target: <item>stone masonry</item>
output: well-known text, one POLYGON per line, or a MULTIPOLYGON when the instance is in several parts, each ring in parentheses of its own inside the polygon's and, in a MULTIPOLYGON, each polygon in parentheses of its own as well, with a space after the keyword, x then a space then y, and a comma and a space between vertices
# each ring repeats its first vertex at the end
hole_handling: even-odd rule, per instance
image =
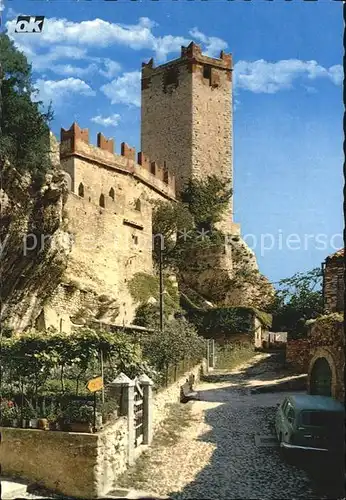
POLYGON ((153 273, 152 250, 152 200, 175 201, 175 183, 174 176, 139 152, 136 160, 135 150, 125 143, 121 145, 121 155, 113 154, 114 142, 98 133, 97 146, 89 144, 89 130, 80 128, 75 122, 69 130, 61 129, 60 157, 61 165, 65 173, 69 191, 67 201, 65 205, 64 222, 68 229, 72 242, 68 265, 65 274, 65 278, 43 311, 43 327, 54 326, 69 332, 72 318, 85 315, 83 311, 94 310, 98 319, 118 324, 129 324, 133 321, 136 305, 133 301, 128 289, 128 283, 135 273, 142 272, 149 274, 153 273), (113 303, 113 308, 105 308, 106 303, 113 303), (101 314, 103 309, 107 309, 108 317, 101 314), (101 304, 96 303, 101 296, 101 304))
POLYGON ((327 257, 324 264, 324 306, 326 311, 331 312, 339 312, 344 310, 344 293, 345 289, 344 282, 344 272, 345 268, 344 263, 344 249, 343 249, 327 257))
MULTIPOLYGON (((166 161, 167 167, 176 174, 177 195, 192 177, 203 178, 207 175, 215 175, 232 182, 233 173, 232 136, 232 56, 221 51, 219 59, 209 57, 202 55, 201 48, 192 42, 188 47, 182 47, 180 58, 154 68, 152 59, 146 64, 142 64, 142 114, 141 147, 151 158, 162 164, 166 161)), ((232 233, 233 211, 231 202, 222 227, 225 232, 232 233)))

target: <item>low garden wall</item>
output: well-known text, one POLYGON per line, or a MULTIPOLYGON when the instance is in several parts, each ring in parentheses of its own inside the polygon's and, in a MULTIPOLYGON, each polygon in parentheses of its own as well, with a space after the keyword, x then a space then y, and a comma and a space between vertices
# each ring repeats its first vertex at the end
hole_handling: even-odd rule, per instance
POLYGON ((153 403, 153 426, 154 430, 168 415, 169 411, 169 404, 180 402, 180 390, 181 386, 185 383, 186 379, 189 374, 194 374, 196 383, 199 381, 201 373, 206 373, 206 362, 204 359, 203 362, 197 365, 188 371, 175 382, 168 387, 160 390, 155 394, 154 392, 153 403))
POLYGON ((17 476, 24 479, 41 484, 47 488, 69 496, 90 498, 95 497, 96 488, 93 470, 97 462, 98 452, 98 435, 48 431, 42 431, 34 429, 5 428, 1 427, 0 461, 2 474, 10 476, 17 476))
MULTIPOLYGON (((1 439, 0 454, 1 472, 5 475, 19 477, 38 484, 64 495, 79 498, 90 498, 101 497, 108 493, 114 486, 117 476, 127 469, 128 455, 128 421, 126 417, 121 417, 116 422, 106 425, 100 432, 93 434, 0 427, 1 439)), ((206 362, 204 361, 189 370, 175 382, 166 388, 162 389, 153 395, 153 429, 157 428, 160 423, 169 415, 169 404, 180 402, 180 388, 186 380, 189 374, 194 374, 197 383, 201 373, 206 371, 206 362)))
POLYGON ((86 498, 93 498, 104 495, 110 490, 117 475, 126 470, 127 456, 127 419, 123 417, 114 423, 106 426, 103 430, 96 434, 44 431, 34 429, 0 428, 1 436, 0 456, 1 470, 3 475, 16 476, 40 484, 47 488, 68 496, 86 498))

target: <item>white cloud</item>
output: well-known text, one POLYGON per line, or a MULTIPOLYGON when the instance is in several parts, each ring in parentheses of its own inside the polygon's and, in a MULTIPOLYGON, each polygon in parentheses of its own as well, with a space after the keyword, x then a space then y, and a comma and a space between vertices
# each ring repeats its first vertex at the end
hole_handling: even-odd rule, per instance
POLYGON ((107 117, 103 117, 99 115, 92 118, 91 117, 91 121, 102 126, 107 127, 111 126, 115 127, 119 124, 120 118, 121 118, 119 114, 113 114, 107 117))
MULTIPOLYGON (((158 24, 146 17, 141 17, 136 24, 127 25, 108 22, 99 18, 78 23, 62 18, 46 18, 44 28, 39 37, 29 37, 19 34, 14 37, 15 20, 8 21, 6 25, 9 35, 13 37, 15 42, 22 45, 23 49, 27 47, 45 47, 52 45, 57 48, 61 45, 83 46, 84 50, 94 47, 104 48, 117 44, 126 46, 134 50, 149 50, 153 51, 158 62, 164 62, 170 53, 179 52, 182 45, 188 45, 192 40, 183 36, 166 35, 161 37, 153 35, 152 31, 158 24)), ((210 55, 215 55, 227 46, 226 42, 216 37, 209 37, 200 32, 196 27, 189 34, 204 45, 203 49, 210 55)))
POLYGON ((70 77, 66 79, 56 81, 39 79, 35 83, 35 87, 38 91, 38 95, 34 97, 36 100, 40 100, 47 104, 51 101, 56 106, 58 106, 67 100, 73 94, 88 96, 93 96, 96 94, 87 83, 82 80, 70 77))
POLYGON ((332 66, 328 69, 320 65, 315 61, 303 61, 295 59, 281 60, 274 63, 269 62, 262 59, 252 62, 244 61, 240 61, 235 64, 234 71, 234 83, 236 88, 244 89, 256 93, 275 93, 281 90, 292 88, 294 80, 298 78, 305 77, 311 80, 319 78, 327 78, 337 85, 341 83, 343 72, 341 65, 332 66))
POLYGON ((68 75, 72 75, 75 77, 84 77, 98 71, 98 66, 95 64, 91 64, 84 68, 75 66, 70 64, 67 64, 63 65, 54 65, 54 73, 61 75, 67 76, 68 75))
POLYGON ((121 67, 121 65, 117 62, 106 58, 103 63, 105 67, 105 70, 100 70, 100 74, 106 78, 112 78, 120 71, 121 67))
POLYGON ((341 85, 343 81, 344 77, 344 71, 342 66, 340 65, 334 65, 329 68, 329 76, 333 82, 334 83, 337 85, 341 85))
POLYGON ((193 39, 198 41, 202 43, 205 47, 205 54, 211 57, 219 57, 221 50, 227 49, 228 45, 225 41, 217 37, 209 37, 202 33, 196 27, 189 31, 189 33, 193 39))
POLYGON ((138 70, 133 72, 127 72, 107 84, 106 84, 101 87, 101 91, 109 98, 112 104, 122 104, 131 105, 139 107, 140 105, 140 88, 141 74, 138 70))

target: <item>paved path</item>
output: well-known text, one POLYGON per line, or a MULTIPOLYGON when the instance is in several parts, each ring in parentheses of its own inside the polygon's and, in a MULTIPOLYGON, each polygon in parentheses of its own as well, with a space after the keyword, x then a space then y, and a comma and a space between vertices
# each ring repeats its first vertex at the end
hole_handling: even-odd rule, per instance
POLYGON ((200 395, 200 401, 190 402, 193 419, 190 427, 183 430, 180 440, 172 446, 150 449, 144 476, 146 479, 132 486, 142 490, 149 491, 161 497, 175 500, 192 499, 300 499, 327 498, 315 495, 308 474, 299 467, 289 464, 282 459, 273 431, 273 421, 277 403, 281 401, 286 393, 250 394, 251 387, 267 380, 270 384, 275 376, 272 371, 271 358, 265 354, 259 354, 253 361, 232 372, 217 372, 212 375, 213 382, 201 383, 197 389, 200 395))

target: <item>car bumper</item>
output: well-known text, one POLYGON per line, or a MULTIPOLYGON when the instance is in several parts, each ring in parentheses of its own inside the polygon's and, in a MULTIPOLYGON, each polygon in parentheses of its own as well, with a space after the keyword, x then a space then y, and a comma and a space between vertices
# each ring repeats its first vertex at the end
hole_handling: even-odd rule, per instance
POLYGON ((301 450, 316 451, 327 452, 330 451, 326 448, 321 448, 304 446, 294 445, 285 442, 281 442, 280 445, 280 447, 287 449, 297 449, 301 450))

